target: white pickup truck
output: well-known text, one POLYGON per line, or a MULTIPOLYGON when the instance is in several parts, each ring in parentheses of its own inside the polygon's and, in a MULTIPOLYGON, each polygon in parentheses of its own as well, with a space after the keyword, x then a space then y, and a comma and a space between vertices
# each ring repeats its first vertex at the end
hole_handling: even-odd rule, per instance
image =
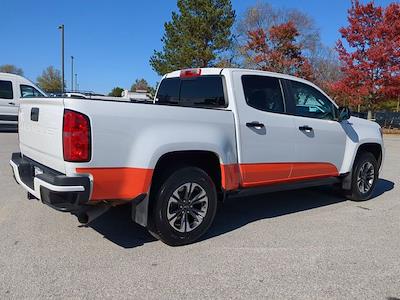
POLYGON ((0 128, 11 127, 16 127, 18 120, 18 109, 21 97, 22 98, 45 97, 46 94, 42 91, 35 85, 24 77, 18 75, 6 73, 0 73, 0 128))
POLYGON ((179 245, 193 242, 208 230, 215 216, 218 201, 229 197, 337 183, 350 199, 365 200, 372 196, 384 155, 382 133, 379 124, 350 116, 348 108, 340 108, 321 90, 310 82, 292 76, 255 70, 205 68, 177 71, 164 75, 153 103, 135 103, 100 100, 84 100, 68 98, 28 99, 21 104, 19 115, 19 137, 21 153, 14 153, 10 162, 17 182, 27 191, 30 198, 36 198, 59 210, 73 212, 82 222, 89 221, 108 207, 131 202, 133 220, 149 229, 151 233, 169 245, 179 245))

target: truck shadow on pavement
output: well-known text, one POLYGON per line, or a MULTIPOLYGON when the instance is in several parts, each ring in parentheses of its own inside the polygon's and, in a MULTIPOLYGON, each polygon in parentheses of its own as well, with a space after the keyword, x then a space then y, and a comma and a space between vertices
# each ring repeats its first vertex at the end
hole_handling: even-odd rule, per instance
MULTIPOLYGON (((214 237, 234 230, 253 222, 264 219, 273 218, 335 204, 342 202, 349 201, 341 195, 340 195, 332 186, 324 186, 319 187, 266 194, 250 197, 227 200, 222 207, 217 213, 214 224, 201 240, 214 237)), ((384 179, 379 179, 373 196, 370 200, 363 202, 353 202, 357 205, 374 201, 377 197, 394 188, 394 183, 384 179)))
POLYGON ((133 248, 144 245, 146 243, 156 241, 154 237, 150 235, 146 229, 132 221, 131 216, 131 205, 122 205, 111 209, 91 222, 86 226, 95 230, 107 239, 116 244, 124 248, 133 248))
MULTIPOLYGON (((249 197, 230 199, 225 202, 218 210, 213 224, 209 231, 201 240, 205 240, 230 232, 253 222, 264 219, 277 217, 335 204, 342 202, 347 201, 344 197, 339 195, 332 187, 326 187, 322 187, 299 190, 272 193, 249 197)), ((146 243, 156 241, 143 227, 134 223, 130 217, 130 206, 126 205, 111 209, 106 213, 87 225, 96 231, 112 242, 124 248, 133 248, 144 245, 146 243)), ((365 203, 376 200, 377 197, 394 188, 394 183, 384 179, 379 179, 373 198, 365 203)))

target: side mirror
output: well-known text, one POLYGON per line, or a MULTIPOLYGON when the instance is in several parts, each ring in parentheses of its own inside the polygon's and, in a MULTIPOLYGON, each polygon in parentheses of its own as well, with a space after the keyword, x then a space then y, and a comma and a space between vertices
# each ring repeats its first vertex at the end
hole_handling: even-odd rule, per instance
POLYGON ((347 107, 339 107, 338 111, 339 111, 338 121, 341 122, 341 121, 349 119, 351 116, 350 109, 347 107))

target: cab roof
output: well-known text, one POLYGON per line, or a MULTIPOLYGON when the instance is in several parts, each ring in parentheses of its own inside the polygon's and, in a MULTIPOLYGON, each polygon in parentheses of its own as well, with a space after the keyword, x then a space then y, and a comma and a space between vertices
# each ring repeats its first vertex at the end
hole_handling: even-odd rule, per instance
POLYGON ((256 74, 265 75, 278 78, 287 79, 304 82, 308 84, 315 85, 310 82, 302 78, 286 74, 274 72, 258 70, 253 69, 235 68, 191 68, 187 69, 184 69, 171 72, 166 74, 163 78, 172 78, 181 77, 183 71, 192 71, 196 72, 197 70, 201 70, 198 76, 207 75, 220 75, 226 72, 246 72, 256 74))

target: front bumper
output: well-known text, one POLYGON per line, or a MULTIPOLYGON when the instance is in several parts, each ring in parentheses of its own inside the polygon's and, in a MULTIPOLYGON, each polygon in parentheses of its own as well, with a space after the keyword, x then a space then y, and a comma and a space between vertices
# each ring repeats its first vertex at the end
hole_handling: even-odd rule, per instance
POLYGON ((13 172, 15 180, 30 194, 53 208, 61 211, 74 212, 78 211, 81 207, 89 202, 91 189, 91 180, 89 176, 66 176, 56 171, 46 167, 26 157, 24 157, 19 153, 13 153, 10 162, 13 172), (34 171, 39 169, 40 172, 34 171))

